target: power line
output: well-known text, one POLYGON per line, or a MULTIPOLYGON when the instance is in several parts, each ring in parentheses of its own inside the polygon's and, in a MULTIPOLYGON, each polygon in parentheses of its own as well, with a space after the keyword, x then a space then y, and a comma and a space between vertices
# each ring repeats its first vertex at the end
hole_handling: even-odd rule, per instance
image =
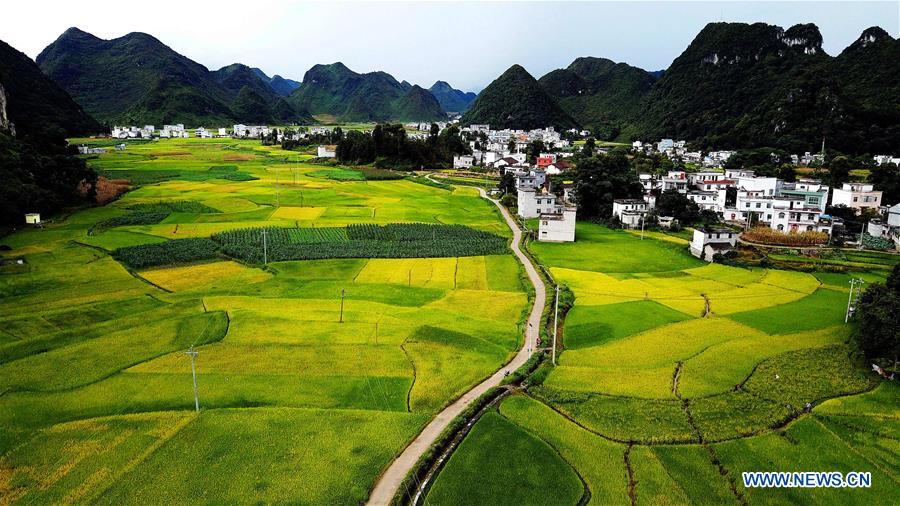
POLYGON ((186 353, 188 355, 191 357, 191 362, 193 381, 193 386, 195 401, 195 411, 198 412, 200 411, 198 391, 195 364, 195 360, 199 353, 199 352, 194 350, 192 345, 186 353))

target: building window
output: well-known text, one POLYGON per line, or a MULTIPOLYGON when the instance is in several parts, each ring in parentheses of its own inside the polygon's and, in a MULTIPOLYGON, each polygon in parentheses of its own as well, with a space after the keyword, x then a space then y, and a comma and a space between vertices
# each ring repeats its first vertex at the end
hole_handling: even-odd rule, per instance
POLYGON ((761 203, 757 202, 759 203, 756 203, 756 208, 761 208, 761 203))
POLYGON ((810 225, 808 226, 807 227, 807 231, 813 231, 814 227, 810 225))
POLYGON ((784 212, 780 212, 778 215, 779 218, 782 219, 785 217, 785 213, 784 212))
POLYGON ((783 224, 779 224, 777 227, 777 228, 779 231, 783 231, 784 230, 784 226, 783 224))

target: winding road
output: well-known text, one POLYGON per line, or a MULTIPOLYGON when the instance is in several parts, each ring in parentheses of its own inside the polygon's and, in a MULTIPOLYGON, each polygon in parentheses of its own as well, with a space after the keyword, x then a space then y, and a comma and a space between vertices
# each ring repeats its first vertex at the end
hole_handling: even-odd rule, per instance
POLYGON ((388 505, 396 494, 403 481, 420 458, 437 439, 450 422, 475 400, 491 388, 500 384, 504 378, 506 371, 512 372, 524 364, 535 350, 539 330, 541 315, 545 304, 546 294, 545 287, 534 266, 529 259, 521 250, 522 232, 507 210, 497 201, 488 197, 485 191, 479 188, 480 196, 497 206, 513 233, 512 250, 525 269, 528 277, 534 287, 535 293, 534 303, 525 328, 525 339, 523 345, 514 358, 491 376, 468 391, 453 403, 440 412, 435 417, 400 455, 391 464, 379 478, 368 500, 368 505, 379 506, 388 505))

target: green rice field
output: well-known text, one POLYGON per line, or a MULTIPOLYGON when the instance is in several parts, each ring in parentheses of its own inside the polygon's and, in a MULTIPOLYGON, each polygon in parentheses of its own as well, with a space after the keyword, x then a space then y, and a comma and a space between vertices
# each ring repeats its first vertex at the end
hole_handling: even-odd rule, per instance
MULTIPOLYGON (((110 178, 126 178, 142 184, 112 203, 53 218, 44 229, 24 229, 0 240, 4 262, 0 267, 0 504, 240 503, 357 504, 366 499, 378 475, 440 409, 504 364, 518 348, 528 297, 519 265, 504 243, 512 235, 495 207, 471 188, 444 189, 407 180, 369 181, 306 162, 308 156, 240 140, 177 139, 129 144, 127 149, 89 158, 89 163, 110 178), (337 258, 325 253, 317 260, 243 259, 217 254, 214 234, 253 235, 247 230, 291 230, 286 236, 296 244, 332 244, 346 237, 345 227, 366 225, 357 233, 386 234, 395 229, 374 226, 420 222, 413 232, 463 224, 469 236, 497 238, 487 255, 468 249, 456 256, 415 253, 403 258, 337 258), (113 252, 145 246, 142 255, 168 255, 166 262, 121 263, 113 252), (201 412, 195 414, 190 359, 184 352, 192 345, 199 353, 196 364, 201 412)), ((439 240, 475 242, 452 233, 439 240)))
POLYGON ((685 242, 664 234, 638 234, 579 222, 575 244, 532 243, 529 247, 538 261, 575 293, 576 301, 563 322, 563 350, 555 367, 545 364, 527 389, 515 393, 490 410, 453 454, 430 489, 426 503, 451 503, 450 498, 483 504, 522 504, 518 484, 530 490, 529 498, 540 504, 848 504, 897 503, 900 489, 900 386, 877 379, 851 355, 847 341, 854 323, 844 324, 850 277, 862 277, 869 282, 883 280, 886 272, 875 268, 862 273, 802 272, 706 264, 689 255, 685 242), (870 471, 871 488, 745 488, 740 473, 748 471, 870 471), (519 430, 527 441, 514 446, 509 439, 519 430), (535 485, 531 473, 545 471, 547 479, 535 485))

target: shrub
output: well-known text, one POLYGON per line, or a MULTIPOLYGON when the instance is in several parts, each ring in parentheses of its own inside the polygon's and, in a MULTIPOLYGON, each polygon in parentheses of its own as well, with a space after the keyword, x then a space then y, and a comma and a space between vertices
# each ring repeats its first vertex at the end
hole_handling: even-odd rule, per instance
POLYGON ((117 249, 113 254, 114 258, 132 268, 139 269, 154 266, 191 262, 215 258, 219 245, 207 238, 189 238, 191 239, 170 240, 165 242, 132 246, 117 249))

